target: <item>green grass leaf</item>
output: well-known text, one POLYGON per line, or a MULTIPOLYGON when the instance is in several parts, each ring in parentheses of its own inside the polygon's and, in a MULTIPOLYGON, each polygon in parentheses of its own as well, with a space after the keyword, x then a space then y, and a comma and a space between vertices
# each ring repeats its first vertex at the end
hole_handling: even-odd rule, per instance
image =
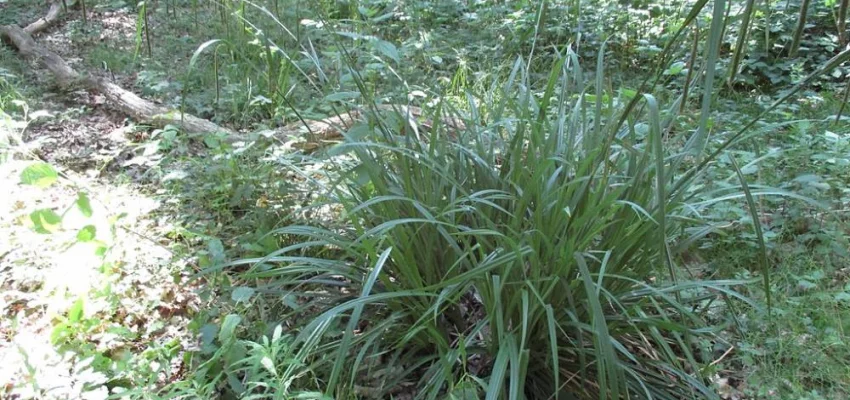
POLYGON ((770 277, 771 273, 768 262, 767 248, 761 224, 759 209, 756 205, 755 201, 745 177, 738 165, 733 155, 730 154, 728 158, 738 177, 747 202, 748 208, 752 221, 760 251, 759 255, 762 272, 763 285, 763 289, 765 293, 766 301, 769 313, 771 309, 771 297, 770 277))
POLYGON ((228 314, 224 319, 221 325, 218 335, 219 341, 223 343, 229 343, 234 337, 235 331, 238 326, 242 320, 242 317, 236 314, 228 314))
POLYGON ((352 100, 360 98, 360 92, 354 91, 346 91, 342 92, 338 92, 330 94, 325 96, 325 100, 331 102, 335 101, 339 101, 352 100))

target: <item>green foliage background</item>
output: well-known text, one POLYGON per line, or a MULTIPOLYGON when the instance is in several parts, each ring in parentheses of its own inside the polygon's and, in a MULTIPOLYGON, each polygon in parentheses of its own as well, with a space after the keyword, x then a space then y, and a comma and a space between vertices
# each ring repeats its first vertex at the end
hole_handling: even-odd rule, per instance
MULTIPOLYGON (((333 143, 314 144, 309 131, 287 147, 256 133, 235 146, 212 134, 191 137, 172 127, 152 131, 131 150, 144 171, 137 183, 160 187, 178 221, 169 245, 198 264, 192 279, 204 304, 188 327, 200 340, 197 350, 164 346, 157 356, 183 364, 186 372, 165 383, 133 364, 119 364, 86 344, 100 321, 87 320, 77 302, 54 328, 55 343, 73 349, 80 358, 94 357, 108 392, 133 398, 694 398, 840 398, 848 396, 847 312, 846 229, 848 142, 846 119, 846 1, 504 1, 266 0, 124 2, 87 0, 88 20, 69 17, 62 27, 85 55, 83 64, 119 77, 144 96, 232 128, 255 132, 359 110, 364 116, 333 143), (132 22, 132 36, 109 36, 105 16, 113 12, 132 22)), ((8 120, 28 120, 23 101, 29 95, 23 68, 3 49, 0 73, 0 109, 8 120)), ((60 176, 49 164, 33 163, 21 174, 21 184, 49 186, 60 176)), ((48 235, 62 218, 50 209, 30 214, 34 229, 48 235)), ((31 7, 9 0, 0 24, 29 18, 31 7)), ((75 238, 91 242, 99 232, 84 230, 75 238)))

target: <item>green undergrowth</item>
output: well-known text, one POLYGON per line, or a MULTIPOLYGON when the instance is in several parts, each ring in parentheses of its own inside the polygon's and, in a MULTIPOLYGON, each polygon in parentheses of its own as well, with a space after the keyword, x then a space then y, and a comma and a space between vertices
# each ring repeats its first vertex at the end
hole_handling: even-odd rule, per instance
MULTIPOLYGON (((740 334, 732 344, 735 348, 733 355, 721 363, 736 388, 733 392, 756 398, 836 399, 846 397, 850 388, 846 379, 850 354, 846 349, 849 316, 847 309, 849 288, 845 257, 838 258, 831 254, 834 250, 824 244, 815 246, 791 242, 783 245, 774 251, 774 304, 771 317, 762 312, 747 311, 738 318, 740 334)), ((753 263, 750 248, 729 248, 711 253, 718 266, 741 271, 753 263)), ((744 278, 747 273, 738 273, 744 278)))
MULTIPOLYGON (((230 145, 216 135, 188 135, 171 126, 146 132, 127 146, 132 158, 122 165, 164 205, 154 214, 168 225, 160 231, 179 262, 173 263, 201 303, 184 326, 197 340, 191 344, 161 344, 127 357, 140 362, 120 369, 110 353, 98 349, 90 331, 107 329, 110 319, 85 318, 76 303, 65 316, 70 346, 96 361, 106 389, 134 387, 123 395, 134 398, 661 398, 845 398, 849 393, 845 328, 850 320, 846 215, 850 140, 845 118, 837 122, 846 72, 832 35, 837 4, 818 2, 807 13, 811 27, 795 32, 798 1, 759 4, 748 34, 741 26, 747 2, 735 2, 727 17, 713 9, 728 2, 598 2, 592 7, 565 1, 522 2, 246 1, 167 0, 158 2, 90 1, 88 23, 73 18, 61 27, 84 57, 81 65, 157 101, 232 128, 253 131, 362 110, 365 119, 341 129, 343 137, 312 152, 255 134, 230 145), (414 122, 387 104, 418 105, 424 114, 414 122), (163 362, 179 365, 181 373, 161 380, 163 362), (736 54, 746 54, 734 79, 728 71, 736 54)), ((4 47, 0 58, 0 108, 18 119, 25 67, 4 47)), ((23 0, 8 0, 0 8, 24 19, 23 0)))
POLYGON ((35 20, 44 12, 38 8, 29 7, 27 2, 21 1, 5 1, 0 4, 0 25, 18 24, 21 25, 23 21, 28 21, 23 23, 23 25, 35 20))
MULTIPOLYGON (((157 207, 156 202, 115 181, 104 184, 68 169, 39 160, 30 143, 20 144, 21 132, 31 126, 31 120, 3 114, 0 107, 0 141, 0 176, 7 193, 3 200, 4 217, 0 221, 3 238, 0 261, 3 272, 1 283, 4 294, 0 327, 4 340, 0 350, 6 363, 0 373, 4 383, 1 396, 13 398, 106 398, 141 387, 151 388, 165 385, 182 375, 179 368, 192 340, 188 329, 190 312, 198 306, 194 294, 187 290, 189 270, 176 254, 155 241, 158 230, 148 219, 148 213, 157 207)), ((40 109, 21 114, 30 118, 48 119, 50 114, 40 109)), ((16 106, 28 110, 26 103, 19 100, 16 106)))
MULTIPOLYGON (((835 123, 836 113, 842 104, 833 97, 812 92, 773 117, 776 121, 787 121, 792 114, 794 119, 779 126, 760 144, 734 153, 748 174, 767 184, 806 196, 811 202, 766 197, 759 205, 764 233, 769 242, 774 307, 771 315, 759 311, 743 309, 735 327, 740 334, 730 344, 736 348, 720 365, 729 370, 731 393, 759 398, 790 398, 823 399, 842 398, 848 395, 847 369, 849 353, 845 351, 847 342, 848 260, 846 207, 850 193, 846 178, 847 152, 850 147, 850 132, 844 122, 835 123)), ((757 246, 754 235, 719 236, 701 246, 703 260, 708 262, 714 275, 747 277, 758 260, 752 253, 757 246)), ((730 230, 750 219, 744 203, 716 206, 710 215, 718 221, 727 221, 730 230)), ((761 300, 763 293, 752 291, 747 294, 761 300)))

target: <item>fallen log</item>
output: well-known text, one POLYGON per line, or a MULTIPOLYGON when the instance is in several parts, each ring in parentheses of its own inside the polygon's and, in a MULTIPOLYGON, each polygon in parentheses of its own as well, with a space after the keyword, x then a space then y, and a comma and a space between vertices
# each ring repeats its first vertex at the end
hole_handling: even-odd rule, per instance
POLYGON ((24 28, 24 31, 31 35, 34 35, 43 31, 57 21, 62 10, 63 5, 59 2, 52 2, 46 15, 30 24, 24 28))
POLYGON ((60 56, 38 45, 29 33, 19 27, 11 25, 0 28, 0 36, 18 50, 21 55, 40 63, 52 73, 61 88, 68 89, 79 87, 99 93, 105 97, 109 105, 137 120, 150 123, 159 127, 170 125, 177 126, 189 133, 211 133, 224 132, 235 136, 234 131, 219 126, 207 120, 157 105, 134 94, 109 81, 94 77, 81 75, 68 65, 60 56))

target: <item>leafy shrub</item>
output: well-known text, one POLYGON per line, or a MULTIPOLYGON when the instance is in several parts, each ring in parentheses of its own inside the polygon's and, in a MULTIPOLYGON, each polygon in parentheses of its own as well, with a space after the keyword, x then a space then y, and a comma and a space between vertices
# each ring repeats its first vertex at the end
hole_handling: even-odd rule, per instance
MULTIPOLYGON (((838 4, 830 1, 822 2, 815 1, 809 4, 806 29, 800 32, 800 53, 792 57, 788 53, 789 48, 793 42, 799 18, 800 9, 806 2, 779 2, 772 4, 770 13, 755 20, 754 29, 749 35, 747 57, 742 67, 740 81, 751 87, 780 89, 799 80, 813 71, 843 50, 835 34, 836 25, 835 14, 838 4)), ((849 70, 846 66, 837 68, 830 74, 819 78, 813 85, 829 88, 833 88, 843 83, 849 70)))

